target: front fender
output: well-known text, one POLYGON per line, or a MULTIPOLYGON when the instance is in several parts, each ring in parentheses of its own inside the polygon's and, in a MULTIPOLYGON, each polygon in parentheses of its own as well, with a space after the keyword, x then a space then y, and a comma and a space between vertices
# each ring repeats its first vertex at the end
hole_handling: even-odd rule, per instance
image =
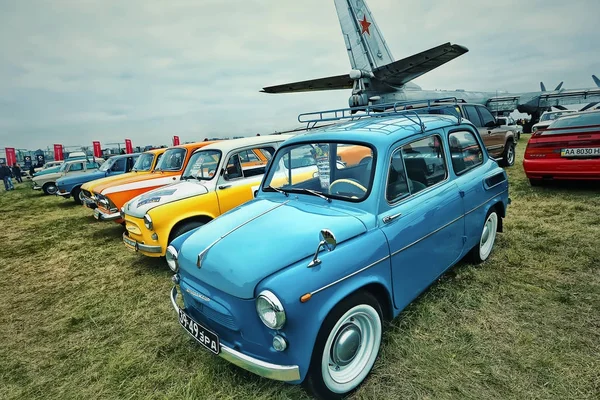
MULTIPOLYGON (((280 332, 288 341, 289 345, 287 351, 290 365, 299 365, 302 381, 308 371, 313 350, 318 333, 326 317, 337 304, 349 295, 362 288, 373 283, 381 285, 385 289, 388 302, 391 297, 391 274, 388 245, 385 237, 379 229, 372 229, 366 233, 339 245, 331 253, 324 250, 319 253, 320 265, 310 268, 306 267, 313 257, 307 258, 286 269, 264 279, 257 287, 256 296, 263 290, 270 290, 282 301, 286 314, 286 323, 280 332), (303 303, 299 300, 302 296, 312 292, 310 299, 303 303)), ((315 251, 318 243, 318 236, 316 231, 315 236, 315 251)), ((276 331, 271 331, 273 336, 276 331)))
POLYGON ((158 236, 160 245, 165 249, 168 245, 168 239, 173 228, 180 222, 197 217, 205 217, 213 219, 219 216, 219 210, 217 197, 214 191, 201 195, 185 198, 160 205, 149 210, 148 215, 152 218, 154 229, 158 236))

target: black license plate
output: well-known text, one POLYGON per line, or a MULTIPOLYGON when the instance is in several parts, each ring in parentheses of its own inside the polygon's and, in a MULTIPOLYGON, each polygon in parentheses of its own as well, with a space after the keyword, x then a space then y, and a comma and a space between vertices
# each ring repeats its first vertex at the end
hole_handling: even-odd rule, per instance
POLYGON ((219 354, 220 350, 220 346, 219 339, 217 335, 196 322, 188 315, 184 311, 180 309, 179 312, 179 322, 186 330, 189 333, 201 344, 209 350, 215 354, 219 354))
POLYGON ((138 251, 138 249, 137 242, 128 238, 124 235, 123 238, 124 243, 130 248, 132 249, 130 250, 138 251))

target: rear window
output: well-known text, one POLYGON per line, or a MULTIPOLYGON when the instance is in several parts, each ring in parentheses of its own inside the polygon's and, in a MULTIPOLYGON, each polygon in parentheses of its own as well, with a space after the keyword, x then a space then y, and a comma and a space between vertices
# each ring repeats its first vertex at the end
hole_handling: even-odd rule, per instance
POLYGON ((600 112, 593 112, 586 114, 581 114, 570 116, 565 116, 557 120, 550 124, 549 129, 556 128, 576 127, 580 127, 594 125, 600 125, 600 112))

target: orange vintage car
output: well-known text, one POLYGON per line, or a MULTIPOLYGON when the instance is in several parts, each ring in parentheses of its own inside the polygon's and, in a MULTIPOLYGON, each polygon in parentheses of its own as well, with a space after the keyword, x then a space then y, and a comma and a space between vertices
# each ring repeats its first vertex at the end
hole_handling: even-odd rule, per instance
POLYGON ((116 182, 129 179, 133 177, 151 173, 158 164, 162 154, 167 150, 164 148, 159 148, 146 151, 139 156, 131 171, 121 175, 111 176, 91 181, 84 184, 81 187, 80 197, 84 206, 85 207, 93 209, 97 208, 97 204, 92 194, 94 189, 101 186, 105 187, 109 185, 116 185, 116 182))
POLYGON ((140 176, 136 176, 104 185, 97 186, 93 189, 93 193, 97 206, 94 210, 94 217, 99 220, 104 221, 114 221, 118 223, 123 222, 120 212, 121 208, 126 202, 139 195, 162 186, 179 181, 190 157, 195 150, 202 147, 215 142, 216 141, 206 141, 181 145, 168 148, 163 154, 157 166, 151 173, 140 176))

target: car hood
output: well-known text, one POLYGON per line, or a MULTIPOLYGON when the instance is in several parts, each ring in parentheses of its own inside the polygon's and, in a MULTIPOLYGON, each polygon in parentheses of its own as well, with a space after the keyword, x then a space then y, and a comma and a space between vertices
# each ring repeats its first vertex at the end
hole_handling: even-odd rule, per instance
POLYGON ((116 181, 107 182, 106 184, 97 186, 94 188, 94 192, 104 194, 104 195, 112 193, 130 190, 142 187, 152 186, 155 182, 156 186, 162 186, 179 181, 181 173, 181 171, 175 172, 157 172, 159 171, 146 174, 136 174, 135 176, 131 176, 125 179, 120 179, 116 181), (141 182, 153 180, 154 182, 149 182, 147 186, 141 182), (140 182, 140 186, 136 184, 140 182))
POLYGON ((208 193, 209 189, 198 181, 194 180, 192 181, 182 181, 155 189, 135 197, 125 204, 125 210, 126 214, 136 217, 141 218, 151 209, 158 206, 183 199, 208 193))
POLYGON ((58 186, 64 186, 71 185, 79 183, 91 181, 100 178, 105 177, 106 173, 102 171, 96 170, 91 172, 90 172, 73 176, 66 176, 59 179, 56 182, 58 186))
POLYGON ((253 298, 256 285, 266 277, 301 260, 313 256, 319 243, 319 231, 324 228, 330 229, 334 234, 338 244, 366 232, 366 227, 358 218, 348 213, 332 207, 328 204, 321 206, 296 199, 278 202, 264 199, 256 199, 226 213, 196 231, 182 243, 179 254, 182 277, 189 276, 239 298, 248 299, 253 298), (198 255, 204 251, 201 267, 197 267, 198 255))

